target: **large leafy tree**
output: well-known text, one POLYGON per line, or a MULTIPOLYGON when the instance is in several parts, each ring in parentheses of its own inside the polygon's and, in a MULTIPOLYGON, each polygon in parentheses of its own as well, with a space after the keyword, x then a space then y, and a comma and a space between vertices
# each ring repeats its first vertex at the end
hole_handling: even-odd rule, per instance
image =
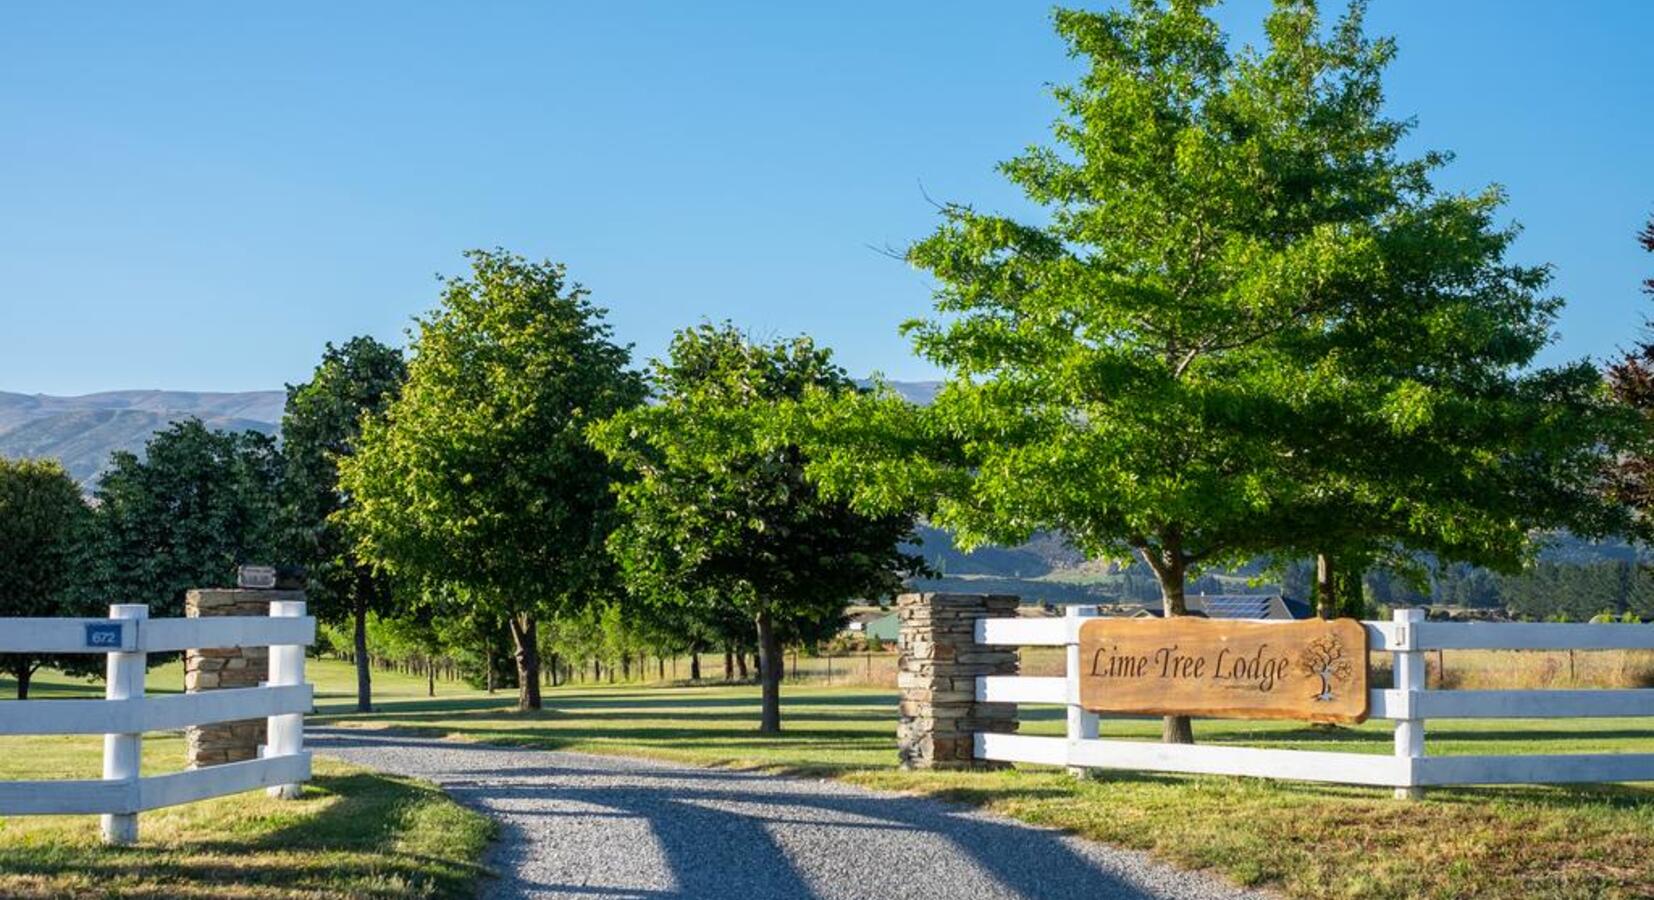
POLYGON ((1534 533, 1564 530, 1596 538, 1628 528, 1627 506, 1602 492, 1603 451, 1626 450, 1640 442, 1638 417, 1614 405, 1594 364, 1587 360, 1546 368, 1532 366, 1537 353, 1552 340, 1559 299, 1543 294, 1550 280, 1547 268, 1512 264, 1505 259, 1515 231, 1494 225, 1499 194, 1462 197, 1423 192, 1408 197, 1380 217, 1374 239, 1382 265, 1363 282, 1363 293, 1341 313, 1287 347, 1301 376, 1292 413, 1309 428, 1285 468, 1296 494, 1275 505, 1268 528, 1299 551, 1318 555, 1318 593, 1323 613, 1360 609, 1363 571, 1375 561, 1417 570, 1423 561, 1470 563, 1509 573, 1532 561, 1534 533))
MULTIPOLYGON (((1609 367, 1608 377, 1616 402, 1638 419, 1645 435, 1654 432, 1654 338, 1646 335, 1609 367)), ((1637 511, 1637 528, 1644 540, 1654 535, 1654 467, 1654 448, 1645 447, 1620 453, 1609 468, 1608 482, 1611 496, 1632 506, 1637 511)), ((1647 252, 1654 253, 1654 219, 1636 236, 1640 245, 1647 252)), ((1654 298, 1654 277, 1649 277, 1642 284, 1644 293, 1654 298)))
MULTIPOLYGON (((1509 557, 1526 543, 1521 504, 1584 502, 1579 477, 1588 468, 1597 386, 1580 367, 1526 377, 1519 372, 1545 340, 1557 303, 1539 296, 1545 273, 1502 261, 1511 236, 1492 227, 1499 196, 1442 196, 1428 178, 1445 157, 1401 158, 1396 147, 1410 125, 1382 115, 1381 75, 1394 46, 1363 37, 1361 3, 1328 27, 1309 1, 1277 0, 1261 46, 1232 50, 1200 0, 1136 1, 1121 11, 1056 13, 1057 29, 1085 65, 1077 83, 1057 88, 1056 147, 1035 147, 1000 167, 1047 215, 1032 223, 949 204, 938 232, 910 247, 908 259, 937 278, 937 317, 905 325, 919 352, 949 374, 932 407, 920 413, 887 396, 813 405, 797 423, 838 448, 820 457, 814 475, 873 509, 914 496, 933 498, 931 516, 967 544, 1021 542, 1037 529, 1060 530, 1092 557, 1135 556, 1156 575, 1167 615, 1185 615, 1184 588, 1190 569, 1267 554, 1313 553, 1361 562, 1400 542, 1476 559, 1509 557)), ((1177 743, 1193 738, 1186 718, 1167 717, 1163 738, 1177 743)))
POLYGON ((752 341, 732 326, 706 324, 677 333, 668 358, 653 364, 654 403, 629 410, 591 429, 593 442, 630 476, 617 486, 623 521, 608 543, 634 596, 650 602, 715 606, 740 613, 753 623, 759 651, 762 691, 761 732, 780 731, 781 643, 788 634, 812 631, 824 620, 839 617, 848 599, 888 595, 921 563, 898 548, 912 537, 913 517, 903 512, 863 515, 843 501, 824 497, 805 479, 806 458, 797 446, 765 438, 778 409, 811 390, 839 396, 857 390, 846 374, 806 337, 768 343, 752 341))
MULTIPOLYGON (((0 617, 45 617, 74 616, 86 612, 77 604, 76 580, 84 559, 83 549, 90 512, 74 479, 56 461, 0 458, 0 617)), ((27 699, 33 673, 50 658, 36 654, 0 654, 0 668, 14 679, 17 699, 27 699)))
POLYGON ((353 623, 359 711, 371 710, 371 670, 367 642, 367 620, 370 612, 388 613, 392 597, 389 582, 356 556, 354 547, 344 530, 340 514, 350 501, 338 486, 338 461, 354 453, 364 415, 380 413, 398 393, 407 371, 401 352, 369 337, 356 337, 339 347, 329 343, 309 382, 288 386, 282 427, 284 546, 288 560, 307 568, 309 596, 316 611, 329 621, 349 620, 353 623))
POLYGON ((355 455, 339 460, 341 489, 353 500, 343 514, 362 558, 408 581, 456 586, 483 611, 507 621, 517 658, 520 708, 540 708, 537 623, 543 617, 602 593, 613 572, 603 547, 612 519, 611 466, 584 441, 585 426, 638 404, 644 393, 641 377, 628 369, 629 350, 612 342, 610 328, 583 288, 567 283, 564 267, 499 251, 472 251, 470 277, 448 279, 438 308, 417 321, 404 391, 382 414, 365 418, 355 455))
POLYGON ((214 431, 193 418, 156 433, 147 443, 142 457, 126 452, 115 453, 96 490, 94 534, 97 589, 102 596, 151 605, 151 616, 181 616, 184 593, 192 588, 233 586, 238 564, 272 562, 276 556, 281 462, 274 438, 260 433, 214 431))

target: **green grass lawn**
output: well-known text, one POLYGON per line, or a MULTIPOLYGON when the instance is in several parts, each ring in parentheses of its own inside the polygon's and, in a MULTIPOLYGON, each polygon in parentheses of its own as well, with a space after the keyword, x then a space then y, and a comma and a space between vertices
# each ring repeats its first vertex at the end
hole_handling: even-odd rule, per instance
MULTIPOLYGON (((439 682, 437 698, 426 698, 424 680, 377 672, 376 713, 354 713, 352 670, 336 661, 310 661, 309 673, 319 692, 317 724, 407 730, 462 739, 835 777, 877 788, 942 796, 1120 845, 1147 850, 1163 859, 1302 897, 1582 897, 1654 895, 1654 789, 1649 786, 1437 789, 1418 803, 1394 801, 1387 790, 1230 778, 1111 773, 1085 782, 1043 766, 984 773, 907 773, 895 769, 895 693, 875 688, 785 687, 783 736, 757 736, 758 693, 751 686, 576 686, 547 690, 545 711, 518 714, 510 691, 493 695, 439 682)), ((1432 721, 1428 727, 1431 754, 1603 752, 1654 752, 1654 719, 1432 721)), ((1391 725, 1383 721, 1332 731, 1285 722, 1197 722, 1197 738, 1206 742, 1391 753, 1391 725)), ((61 749, 31 742, 28 754, 0 752, 0 777, 96 777, 98 747, 92 738, 79 764, 61 749), (62 776, 18 775, 19 759, 52 757, 62 776)), ((24 848, 53 840, 38 820, 11 820, 0 837, 0 872, 24 848)), ((1103 735, 1154 739, 1157 720, 1104 720, 1103 735)), ((1060 709, 1030 708, 1024 733, 1061 734, 1060 709)), ((172 766, 182 752, 161 739, 147 741, 146 766, 172 766)), ((96 821, 76 820, 81 851, 108 859, 131 858, 90 846, 96 821)), ((333 779, 367 778, 330 763, 315 787, 324 803, 333 779)), ((145 834, 165 815, 213 817, 212 803, 144 817, 145 834)), ((462 873, 470 838, 438 854, 462 873)), ((365 876, 361 893, 387 890, 403 875, 365 876)), ((58 681, 45 688, 57 693, 96 692, 96 687, 58 681)), ((176 674, 162 668, 151 673, 152 691, 176 683, 176 674)), ((425 883, 438 893, 455 884, 427 871, 425 883)), ((410 792, 429 791, 413 783, 378 779, 410 792)), ((258 805, 283 811, 259 796, 258 805)))
MULTIPOLYGON (((488 819, 462 808, 430 784, 376 773, 318 757, 314 777, 297 801, 279 801, 254 792, 141 814, 139 847, 104 848, 96 816, 0 817, 0 895, 8 897, 115 896, 188 897, 469 897, 484 873, 478 862, 494 830, 488 819)), ((101 738, 97 736, 0 737, 0 780, 98 778, 101 771, 101 738)), ((142 767, 146 775, 178 770, 185 766, 182 736, 162 732, 144 737, 142 767)), ((102 695, 101 686, 44 672, 30 695, 41 699, 102 695)), ((156 693, 181 689, 181 670, 175 664, 150 671, 149 690, 156 693)), ((322 690, 331 692, 336 666, 316 666, 322 690)), ((386 684, 391 691, 412 690, 392 677, 386 684)), ((0 682, 0 696, 10 695, 12 685, 0 682)))
MULTIPOLYGON (((1435 789, 1422 803, 1395 801, 1388 790, 1234 778, 1112 773, 1084 782, 1045 766, 983 773, 909 773, 895 769, 895 693, 875 688, 784 688, 784 735, 757 736, 758 695, 748 686, 662 687, 576 686, 547 691, 544 712, 518 714, 508 693, 386 699, 375 714, 357 715, 343 702, 325 702, 317 721, 353 727, 406 729, 461 739, 843 778, 870 787, 942 796, 1120 845, 1143 849, 1182 866, 1209 869, 1239 883, 1268 886, 1298 897, 1585 897, 1654 895, 1654 790, 1650 786, 1435 789)), ((1430 754, 1608 752, 1654 752, 1654 719, 1431 721, 1430 754)), ((1352 728, 1324 729, 1287 722, 1197 722, 1199 741, 1372 753, 1392 753, 1391 723, 1376 721, 1352 728)), ((1156 739, 1159 721, 1104 720, 1103 736, 1156 739)), ((1050 707, 1025 710, 1023 733, 1061 734, 1061 711, 1050 707)))

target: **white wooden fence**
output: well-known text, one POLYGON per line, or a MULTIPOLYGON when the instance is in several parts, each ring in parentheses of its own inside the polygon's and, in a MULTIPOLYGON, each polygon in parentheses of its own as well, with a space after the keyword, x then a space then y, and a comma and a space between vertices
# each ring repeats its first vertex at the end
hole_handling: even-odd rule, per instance
POLYGON ((138 812, 264 787, 274 796, 294 797, 311 772, 310 755, 302 749, 303 715, 312 708, 313 688, 304 681, 304 647, 314 641, 315 619, 306 616, 303 602, 275 601, 268 617, 148 619, 146 605, 113 605, 108 619, 0 618, 0 653, 107 654, 106 699, 0 701, 0 735, 104 734, 102 780, 0 781, 0 815, 61 814, 101 814, 104 841, 118 845, 136 841, 138 812), (267 743, 258 759, 153 776, 139 776, 142 733, 267 716, 267 743), (147 653, 247 646, 270 646, 268 681, 264 686, 173 695, 144 696, 147 653))
POLYGON ((1171 745, 1141 741, 1098 739, 1098 717, 1079 706, 1079 628, 1085 619, 1096 614, 1095 607, 1071 607, 1062 619, 990 619, 977 622, 976 641, 986 645, 1067 646, 1066 677, 990 676, 977 678, 977 700, 1026 704, 1054 704, 1067 706, 1066 737, 978 733, 975 753, 982 759, 1063 765, 1074 769, 1101 768, 1250 776, 1395 787, 1397 797, 1418 797, 1425 786, 1478 784, 1654 781, 1654 753, 1426 756, 1425 721, 1434 718, 1564 718, 1654 716, 1654 690, 1427 690, 1424 652, 1439 649, 1574 650, 1654 649, 1654 626, 1615 624, 1450 623, 1425 621, 1423 610, 1397 610, 1392 621, 1364 622, 1371 649, 1393 654, 1395 687, 1370 691, 1370 717, 1395 720, 1394 755, 1203 745, 1171 745))

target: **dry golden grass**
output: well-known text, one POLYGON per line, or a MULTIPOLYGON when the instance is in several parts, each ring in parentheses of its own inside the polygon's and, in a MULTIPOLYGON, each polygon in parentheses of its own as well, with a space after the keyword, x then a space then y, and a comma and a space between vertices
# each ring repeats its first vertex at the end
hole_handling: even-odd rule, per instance
POLYGON ((1426 658, 1430 687, 1446 689, 1524 689, 1645 688, 1654 687, 1654 650, 1553 651, 1449 650, 1429 652, 1426 658))
MULTIPOLYGON (((1428 682, 1431 689, 1531 689, 1654 688, 1654 650, 1551 651, 1448 650, 1427 652, 1426 659, 1428 682)), ((1064 673, 1064 651, 1055 647, 1040 647, 1021 650, 1021 674, 1056 677, 1064 673)), ((1372 653, 1370 669, 1374 686, 1390 685, 1391 656, 1387 653, 1372 653)))

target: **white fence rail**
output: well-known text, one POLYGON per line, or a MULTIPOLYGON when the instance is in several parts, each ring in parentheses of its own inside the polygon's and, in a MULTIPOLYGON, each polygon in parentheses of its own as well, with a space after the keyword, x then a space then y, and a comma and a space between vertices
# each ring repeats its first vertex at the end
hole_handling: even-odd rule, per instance
POLYGON ((1077 769, 1102 768, 1251 776, 1394 787, 1398 797, 1417 797, 1425 786, 1515 783, 1654 781, 1654 753, 1426 756, 1425 721, 1432 718, 1562 718, 1654 716, 1654 690, 1428 690, 1425 681, 1424 652, 1438 649, 1599 650, 1654 649, 1654 627, 1617 624, 1440 623, 1423 621, 1423 610, 1399 610, 1391 622, 1364 622, 1372 650, 1392 653, 1395 688, 1370 690, 1370 718, 1395 720, 1393 755, 1204 745, 1170 745, 1140 741, 1098 739, 1098 717, 1079 705, 1078 629, 1096 608, 1071 606, 1062 619, 990 619, 977 622, 976 641, 988 645, 1064 646, 1068 649, 1065 677, 990 676, 977 678, 976 697, 982 701, 1067 706, 1067 734, 1063 737, 983 733, 975 737, 978 758, 1059 765, 1077 769))
POLYGON ((108 619, 54 619, 0 618, 0 653, 107 654, 106 700, 38 700, 0 703, 0 735, 104 734, 103 779, 97 780, 0 781, 0 815, 101 814, 107 843, 129 844, 136 840, 138 812, 261 788, 277 796, 296 797, 299 784, 310 779, 310 756, 302 747, 302 716, 312 708, 313 688, 304 682, 304 647, 314 641, 315 619, 306 616, 303 602, 275 601, 268 617, 228 617, 149 620, 146 605, 112 605, 108 619), (267 719, 267 742, 260 759, 145 777, 139 771, 142 733, 263 717, 267 719), (150 697, 143 695, 147 653, 251 646, 269 646, 270 672, 265 686, 150 697))

